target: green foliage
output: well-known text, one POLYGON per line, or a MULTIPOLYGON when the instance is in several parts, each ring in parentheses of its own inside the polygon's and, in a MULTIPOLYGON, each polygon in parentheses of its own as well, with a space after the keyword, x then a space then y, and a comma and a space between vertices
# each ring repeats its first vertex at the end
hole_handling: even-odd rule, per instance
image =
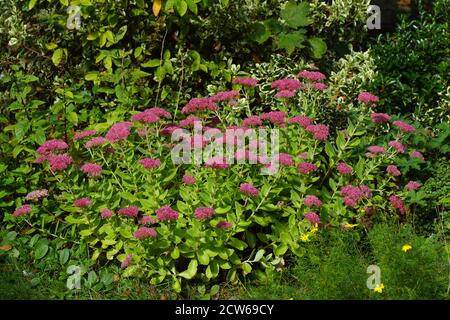
POLYGON ((410 21, 403 18, 395 33, 380 36, 376 44, 371 48, 377 67, 378 75, 368 88, 380 92, 380 108, 392 113, 412 114, 414 119, 426 125, 432 125, 450 120, 450 102, 448 76, 450 72, 450 64, 448 58, 450 51, 448 44, 449 35, 449 14, 448 1, 435 1, 433 14, 422 10, 419 19, 410 21))

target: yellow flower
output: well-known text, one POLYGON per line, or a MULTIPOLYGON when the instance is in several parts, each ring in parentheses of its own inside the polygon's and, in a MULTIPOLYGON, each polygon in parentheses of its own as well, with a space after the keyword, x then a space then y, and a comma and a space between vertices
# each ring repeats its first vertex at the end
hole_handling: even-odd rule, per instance
POLYGON ((315 234, 318 230, 318 225, 316 224, 315 223, 314 227, 311 228, 310 233, 311 234, 315 234))
POLYGON ((359 225, 357 224, 349 224, 348 223, 344 224, 345 229, 346 228, 349 228, 350 229, 355 227, 359 225))
POLYGON ((406 244, 402 246, 402 251, 407 252, 412 249, 412 246, 408 244, 406 244))
POLYGON ((301 234, 300 240, 304 242, 308 242, 309 240, 309 234, 303 234, 302 236, 301 234))
POLYGON ((384 288, 384 284, 381 283, 381 284, 373 289, 373 291, 378 293, 382 293, 382 292, 384 288))

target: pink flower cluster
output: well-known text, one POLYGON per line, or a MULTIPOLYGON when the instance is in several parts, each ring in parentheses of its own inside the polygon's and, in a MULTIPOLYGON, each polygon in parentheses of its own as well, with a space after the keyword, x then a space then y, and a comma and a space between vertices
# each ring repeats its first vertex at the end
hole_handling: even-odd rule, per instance
POLYGON ((379 98, 371 93, 363 91, 364 92, 360 92, 358 96, 358 101, 362 103, 370 103, 374 104, 378 102, 379 100, 379 98))
POLYGON ((299 80, 295 79, 281 79, 273 82, 272 81, 271 87, 274 88, 275 88, 280 91, 287 90, 291 91, 295 91, 301 88, 301 84, 299 80))
POLYGON ((195 218, 199 219, 200 220, 205 220, 210 218, 214 215, 215 211, 213 208, 205 207, 201 207, 203 208, 198 208, 196 209, 194 214, 195 218))
POLYGON ((279 153, 278 155, 278 159, 281 164, 285 166, 293 166, 294 164, 294 163, 293 159, 291 155, 286 153, 279 153))
POLYGON ((151 123, 155 123, 160 121, 161 120, 160 117, 151 111, 148 111, 151 109, 148 109, 132 116, 131 119, 134 122, 142 121, 142 122, 150 124, 151 123))
POLYGON ((317 166, 311 163, 307 162, 303 162, 298 165, 298 171, 303 174, 308 174, 317 170, 317 166))
POLYGON ((344 197, 343 202, 344 200, 344 204, 348 206, 353 207, 357 206, 357 205, 362 198, 371 198, 372 194, 371 189, 364 185, 362 185, 358 187, 350 185, 345 185, 347 186, 342 187, 340 191, 341 195, 345 196, 344 197))
POLYGON ((393 207, 399 210, 401 214, 405 214, 405 207, 403 202, 402 199, 395 195, 391 195, 389 198, 389 200, 393 207))
POLYGON ((254 197, 259 195, 259 190, 255 187, 252 185, 248 183, 242 183, 240 186, 240 191, 250 196, 252 196, 254 197))
POLYGON ((327 139, 329 134, 329 127, 325 125, 321 124, 316 124, 318 125, 310 125, 306 127, 306 131, 307 131, 313 134, 313 137, 317 140, 322 141, 327 139))
POLYGON ((129 217, 137 217, 138 215, 139 208, 135 206, 127 206, 129 207, 125 207, 118 210, 118 214, 121 215, 129 217))
POLYGON ((155 229, 146 227, 142 227, 133 233, 134 237, 140 240, 147 238, 155 238, 157 235, 157 233, 155 229))
POLYGON ((66 169, 73 161, 71 157, 72 156, 70 156, 66 154, 61 154, 57 155, 48 155, 46 158, 48 161, 53 171, 61 171, 66 169))
POLYGON ((86 142, 84 146, 85 146, 86 149, 91 149, 92 147, 99 146, 105 144, 108 140, 102 137, 96 137, 86 142))
POLYGON ((109 129, 109 130, 105 136, 106 139, 112 143, 127 139, 130 133, 130 129, 133 123, 129 122, 120 122, 115 124, 109 129))
POLYGON ((238 91, 234 90, 230 91, 227 91, 219 92, 209 98, 212 102, 218 102, 236 99, 240 97, 240 95, 238 91))
POLYGON ((27 204, 25 204, 15 210, 12 215, 15 217, 19 217, 26 214, 30 213, 32 210, 31 206, 27 204))
POLYGON ((101 209, 100 212, 102 218, 105 219, 111 218, 113 216, 113 212, 109 209, 105 208, 103 209, 101 209))
POLYGON ((306 70, 299 72, 297 76, 300 78, 303 78, 312 81, 319 82, 317 81, 322 81, 326 79, 326 77, 323 73, 316 71, 311 71, 306 70))
POLYGON ((387 144, 390 146, 395 149, 398 153, 404 153, 406 149, 406 148, 403 144, 398 141, 391 141, 387 144))
POLYGON ((159 159, 145 158, 138 161, 138 163, 142 165, 145 169, 152 169, 157 168, 161 165, 161 161, 159 159))
POLYGON ((322 203, 321 202, 319 198, 313 195, 307 195, 304 200, 304 204, 308 207, 317 206, 315 207, 320 207, 322 203))
POLYGON ((184 128, 189 127, 193 127, 195 122, 197 122, 201 123, 201 119, 198 117, 191 115, 190 115, 185 119, 184 119, 179 122, 179 126, 184 128))
POLYGON ((304 214, 305 219, 309 221, 309 222, 314 225, 322 223, 321 222, 320 218, 318 214, 314 212, 306 212, 308 213, 304 214))
POLYGON ((414 150, 410 153, 410 157, 419 159, 423 161, 424 159, 424 157, 421 152, 414 150))
POLYGON ((366 149, 371 153, 374 154, 382 153, 381 154, 385 153, 385 148, 380 146, 371 146, 366 149))
POLYGON ((378 124, 384 123, 389 121, 391 118, 391 116, 387 114, 383 113, 372 113, 371 116, 372 122, 378 124))
POLYGON ((244 125, 242 126, 260 126, 262 125, 262 121, 260 117, 258 116, 252 115, 243 120, 242 124, 244 125))
POLYGON ((304 128, 308 128, 306 127, 310 126, 313 121, 313 119, 305 116, 296 116, 294 117, 289 119, 288 122, 290 124, 297 124, 303 127, 304 128))
POLYGON ((261 115, 260 118, 261 120, 265 120, 269 121, 274 124, 283 124, 288 115, 287 114, 287 113, 279 111, 271 111, 261 115))
POLYGON ((144 216, 140 219, 138 223, 142 225, 152 225, 156 223, 158 221, 152 217, 147 215, 146 215, 144 216))
POLYGON ((92 201, 90 199, 86 198, 81 198, 73 201, 73 205, 77 207, 87 207, 91 205, 92 203, 92 201))
POLYGON ((87 163, 80 167, 83 172, 93 177, 99 176, 101 174, 102 170, 102 169, 101 165, 91 163, 87 163))
POLYGON ((74 138, 73 138, 75 141, 83 139, 83 138, 91 136, 97 134, 97 131, 95 130, 86 130, 88 131, 84 131, 75 133, 74 138))
POLYGON ((398 120, 393 122, 393 125, 400 129, 402 132, 407 133, 414 133, 416 132, 416 128, 413 126, 405 122, 398 120))
POLYGON ((291 98, 295 96, 295 91, 285 90, 281 90, 283 91, 279 91, 276 95, 275 93, 275 98, 291 98))
POLYGON ((232 84, 238 84, 244 86, 250 87, 254 87, 258 84, 258 80, 253 78, 236 78, 232 80, 232 84))
POLYGON ((196 183, 196 178, 191 175, 184 175, 182 178, 182 182, 187 185, 191 185, 196 183))
POLYGON ((344 174, 351 174, 353 169, 351 169, 353 168, 344 162, 339 162, 336 167, 339 173, 346 175, 344 174))
POLYGON ((64 150, 69 148, 68 144, 65 142, 61 140, 56 139, 52 139, 47 141, 39 147, 36 151, 38 154, 42 155, 46 155, 53 152, 57 150, 64 150))
POLYGON ((221 221, 215 226, 218 228, 224 229, 228 229, 233 227, 233 224, 227 221, 221 221))
POLYGON ((122 269, 127 267, 131 264, 132 260, 132 254, 128 254, 123 261, 122 260, 121 267, 122 269))
POLYGON ((49 194, 47 189, 43 189, 39 190, 36 190, 31 192, 26 195, 25 199, 28 201, 37 201, 42 198, 45 197, 47 197, 49 194))
POLYGON ((159 220, 162 221, 174 221, 178 220, 179 215, 177 211, 173 210, 171 207, 167 206, 162 206, 164 207, 159 208, 156 210, 156 214, 159 220))
POLYGON ((218 108, 217 104, 213 102, 210 98, 205 97, 203 98, 193 98, 182 108, 181 112, 184 113, 191 113, 197 111, 203 111, 207 110, 214 111, 218 110, 218 108))
POLYGON ((398 168, 394 165, 388 165, 388 168, 387 166, 386 172, 394 176, 400 176, 401 174, 401 173, 398 168))
POLYGON ((422 186, 421 185, 419 182, 415 181, 410 181, 405 185, 405 189, 409 190, 409 191, 413 190, 417 190, 418 189, 422 186))

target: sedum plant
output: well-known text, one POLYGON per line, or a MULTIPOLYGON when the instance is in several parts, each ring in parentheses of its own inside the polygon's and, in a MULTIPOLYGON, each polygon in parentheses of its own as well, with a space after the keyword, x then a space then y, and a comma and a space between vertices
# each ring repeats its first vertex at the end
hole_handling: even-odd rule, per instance
POLYGON ((8 228, 14 228, 24 233, 45 233, 63 239, 74 246, 87 246, 92 260, 99 264, 120 263, 124 277, 133 276, 149 278, 152 284, 169 283, 174 291, 180 292, 184 280, 237 282, 239 277, 251 274, 263 279, 275 271, 282 269, 288 254, 302 255, 308 242, 324 229, 334 228, 363 230, 369 228, 374 220, 406 220, 412 215, 404 199, 421 185, 415 181, 402 181, 401 173, 395 164, 398 159, 420 163, 424 161, 422 154, 411 144, 413 135, 420 134, 415 127, 390 115, 376 112, 378 97, 368 92, 361 92, 347 112, 349 121, 346 129, 335 132, 315 119, 323 101, 330 98, 325 75, 317 71, 304 70, 295 77, 279 79, 267 85, 253 78, 234 78, 229 86, 233 89, 191 99, 175 116, 161 107, 150 107, 143 111, 130 111, 128 115, 111 110, 105 123, 97 123, 68 137, 67 141, 49 138, 36 151, 36 165, 48 178, 40 190, 30 190, 26 197, 16 200, 19 204, 15 211, 6 214, 4 220, 8 228), (269 85, 271 89, 271 109, 256 113, 258 100, 253 98, 260 89, 269 85))

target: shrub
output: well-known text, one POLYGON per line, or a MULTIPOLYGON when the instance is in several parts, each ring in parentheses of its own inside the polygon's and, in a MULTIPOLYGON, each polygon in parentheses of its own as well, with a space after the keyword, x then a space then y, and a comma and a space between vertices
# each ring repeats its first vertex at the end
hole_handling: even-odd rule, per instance
POLYGON ((149 277, 154 285, 169 280, 174 291, 180 292, 182 278, 205 282, 219 278, 237 282, 238 273, 245 276, 253 271, 262 278, 285 263, 283 257, 288 251, 302 256, 304 244, 322 227, 352 228, 352 224, 366 221, 367 216, 379 215, 385 219, 404 219, 410 214, 403 199, 407 193, 398 184, 398 178, 386 171, 388 165, 393 166, 394 159, 410 157, 387 141, 396 139, 411 148, 408 142, 416 134, 413 126, 389 116, 371 113, 378 97, 362 92, 358 97, 359 110, 356 114, 349 110, 349 126, 331 139, 329 128, 313 119, 326 95, 325 84, 317 85, 324 75, 316 72, 300 72, 299 79, 280 79, 272 83, 272 95, 289 92, 292 97, 275 99, 272 111, 254 115, 252 101, 245 98, 246 92, 257 88, 234 84, 236 90, 221 92, 206 98, 193 98, 180 111, 177 118, 163 108, 149 108, 141 112, 130 112, 131 118, 120 119, 122 111, 112 111, 106 116, 114 121, 94 124, 64 141, 50 138, 37 149, 35 164, 46 178, 48 192, 36 192, 27 196, 30 201, 17 200, 18 206, 14 212, 6 213, 4 220, 10 229, 14 225, 26 232, 44 231, 60 236, 67 241, 88 245, 93 261, 100 264, 116 259, 122 263, 123 275, 149 277), (201 162, 196 162, 197 156, 190 153, 182 164, 174 163, 173 152, 178 148, 207 152, 209 147, 222 147, 224 140, 231 151, 225 159, 214 151, 201 162), (248 141, 243 130, 261 126, 279 133, 279 149, 272 140, 248 141), (270 154, 261 153, 261 148, 248 149, 260 143, 269 145, 270 154), (240 139, 248 148, 244 152, 233 147, 240 139), (203 133, 197 129, 198 121, 208 126, 203 133), (232 164, 234 158, 253 162, 232 164), (223 136, 226 128, 236 137, 223 136), (186 131, 174 131, 178 126, 186 127, 186 131), (184 175, 193 176, 186 185, 184 175), (260 175, 263 169, 271 175, 260 175))

